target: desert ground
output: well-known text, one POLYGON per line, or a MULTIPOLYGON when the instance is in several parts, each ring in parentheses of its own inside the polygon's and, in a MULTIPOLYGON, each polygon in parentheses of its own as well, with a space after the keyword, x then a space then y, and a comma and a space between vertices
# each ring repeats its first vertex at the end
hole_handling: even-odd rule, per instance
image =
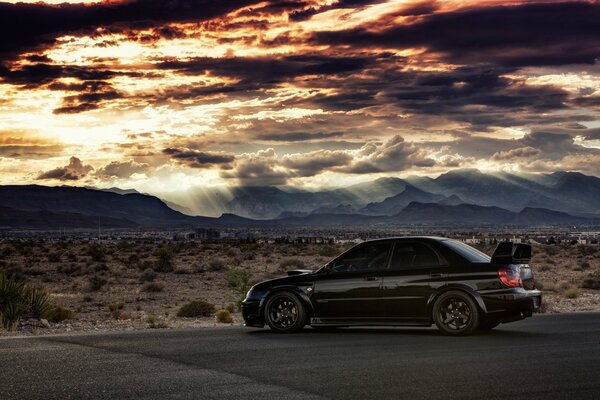
MULTIPOLYGON (((40 287, 48 294, 50 303, 60 312, 53 313, 45 327, 24 318, 10 330, 0 327, 0 335, 34 335, 56 333, 212 326, 223 324, 239 324, 243 322, 237 305, 253 283, 285 274, 286 270, 299 268, 316 269, 351 245, 268 243, 227 243, 167 242, 158 244, 149 242, 65 242, 51 243, 5 240, 0 242, 0 272, 22 279, 31 286, 40 287), (199 317, 186 317, 178 316, 182 307, 195 299, 214 304, 214 310, 226 309, 230 312, 232 319, 222 313, 219 319, 211 309, 199 317)), ((581 311, 600 311, 600 247, 571 245, 535 245, 532 265, 538 287, 544 291, 544 304, 541 312, 554 313, 581 311)), ((493 246, 481 246, 481 250, 489 254, 493 252, 493 246)))

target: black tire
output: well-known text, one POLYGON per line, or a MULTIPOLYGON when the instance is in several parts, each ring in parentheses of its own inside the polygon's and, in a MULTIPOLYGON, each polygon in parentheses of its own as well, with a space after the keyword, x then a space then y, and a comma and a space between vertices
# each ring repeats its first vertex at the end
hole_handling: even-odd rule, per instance
POLYGON ((292 333, 300 331, 304 326, 306 322, 306 312, 301 300, 294 294, 290 292, 285 291, 276 293, 269 298, 265 305, 265 320, 272 330, 279 333, 292 333))
POLYGON ((458 336, 468 335, 477 330, 479 323, 479 310, 474 300, 467 294, 461 291, 448 291, 439 296, 434 305, 432 317, 439 330, 447 335, 458 336))

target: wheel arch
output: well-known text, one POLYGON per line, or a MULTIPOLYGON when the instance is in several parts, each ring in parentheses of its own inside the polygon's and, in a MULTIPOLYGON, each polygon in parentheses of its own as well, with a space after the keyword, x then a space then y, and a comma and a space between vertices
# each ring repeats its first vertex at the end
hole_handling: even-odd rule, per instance
POLYGON ((309 319, 314 313, 314 308, 307 294, 298 287, 293 285, 283 285, 271 288, 264 294, 259 304, 259 309, 260 315, 264 317, 264 308, 266 304, 270 297, 277 293, 284 292, 290 292, 298 296, 302 303, 305 308, 306 314, 309 319))
POLYGON ((433 319, 433 307, 438 298, 443 294, 450 291, 459 291, 464 293, 469 296, 474 300, 478 307, 480 312, 484 315, 488 314, 487 309, 483 300, 480 294, 468 285, 460 284, 450 284, 442 287, 431 295, 427 302, 427 312, 430 318, 433 319))

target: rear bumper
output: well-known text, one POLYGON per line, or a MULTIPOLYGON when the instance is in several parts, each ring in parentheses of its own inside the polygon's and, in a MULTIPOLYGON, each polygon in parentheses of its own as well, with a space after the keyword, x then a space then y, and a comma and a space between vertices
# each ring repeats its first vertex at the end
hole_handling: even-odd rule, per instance
POLYGON ((265 323, 260 311, 260 300, 245 300, 242 304, 242 315, 245 322, 245 326, 252 327, 264 327, 265 323))
POLYGON ((526 318, 532 316, 534 312, 540 308, 542 303, 542 293, 538 290, 511 289, 506 291, 482 294, 482 298, 486 307, 486 313, 488 317, 501 322, 509 322, 526 318))

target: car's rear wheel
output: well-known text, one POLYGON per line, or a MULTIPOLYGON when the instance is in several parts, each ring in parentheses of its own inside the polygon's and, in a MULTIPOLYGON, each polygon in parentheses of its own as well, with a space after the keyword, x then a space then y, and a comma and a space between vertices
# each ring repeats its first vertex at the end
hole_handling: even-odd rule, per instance
POLYGON ((299 331, 304 327, 306 319, 306 312, 300 299, 294 294, 290 292, 278 292, 271 296, 268 300, 265 306, 265 319, 270 328, 275 332, 286 333, 291 333, 299 331))
POLYGON ((474 332, 478 328, 479 322, 479 311, 476 304, 468 294, 460 291, 451 291, 441 294, 433 306, 433 319, 437 326, 444 334, 451 335, 468 335, 474 332))

